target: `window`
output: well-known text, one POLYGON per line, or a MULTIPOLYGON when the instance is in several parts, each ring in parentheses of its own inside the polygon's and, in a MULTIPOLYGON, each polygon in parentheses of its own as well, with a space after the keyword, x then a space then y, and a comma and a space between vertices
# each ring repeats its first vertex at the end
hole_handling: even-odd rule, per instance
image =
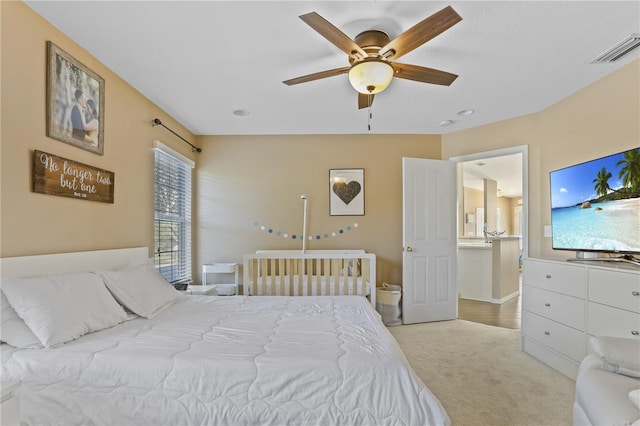
POLYGON ((187 281, 191 279, 191 174, 194 162, 161 143, 156 141, 155 146, 155 211, 154 215, 155 263, 156 269, 171 283, 187 281))

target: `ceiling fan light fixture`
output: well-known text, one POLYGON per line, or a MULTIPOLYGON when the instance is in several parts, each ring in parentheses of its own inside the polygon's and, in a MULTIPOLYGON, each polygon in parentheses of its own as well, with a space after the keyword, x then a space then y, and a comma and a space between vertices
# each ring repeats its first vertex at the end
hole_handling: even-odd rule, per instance
POLYGON ((369 58, 356 63, 349 68, 349 81, 356 91, 363 94, 376 94, 381 92, 389 86, 394 74, 394 69, 388 62, 375 58, 369 58))

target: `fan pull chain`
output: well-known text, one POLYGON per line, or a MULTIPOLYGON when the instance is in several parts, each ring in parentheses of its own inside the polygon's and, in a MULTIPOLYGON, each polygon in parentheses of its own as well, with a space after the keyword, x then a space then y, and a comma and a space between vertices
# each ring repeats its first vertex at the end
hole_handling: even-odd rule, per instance
POLYGON ((372 113, 371 109, 372 105, 371 96, 372 96, 370 92, 368 95, 368 131, 371 131, 371 127, 372 113))

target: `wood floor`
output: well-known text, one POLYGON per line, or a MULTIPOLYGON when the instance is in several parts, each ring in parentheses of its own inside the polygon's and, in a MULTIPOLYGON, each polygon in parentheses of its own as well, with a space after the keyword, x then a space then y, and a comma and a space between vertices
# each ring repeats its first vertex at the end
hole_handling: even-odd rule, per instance
POLYGON ((488 302, 484 302, 466 299, 458 299, 458 319, 506 328, 517 329, 521 329, 521 295, 501 305, 488 302))

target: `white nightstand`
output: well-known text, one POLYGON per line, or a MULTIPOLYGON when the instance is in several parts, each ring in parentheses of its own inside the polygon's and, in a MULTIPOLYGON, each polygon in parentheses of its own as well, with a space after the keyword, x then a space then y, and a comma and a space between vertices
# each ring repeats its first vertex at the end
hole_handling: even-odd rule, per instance
POLYGON ((189 286, 189 288, 200 293, 190 293, 193 294, 207 294, 230 295, 235 295, 237 292, 239 281, 239 267, 238 263, 214 263, 202 265, 202 286, 189 286), (224 274, 229 275, 229 280, 233 274, 233 282, 229 283, 228 281, 223 283, 207 284, 207 274, 224 274), (209 289, 214 288, 213 292, 209 289), (198 291, 198 287, 202 288, 198 291))
POLYGON ((4 426, 16 426, 20 425, 20 407, 18 391, 20 384, 19 382, 14 382, 12 383, 1 383, 0 386, 1 393, 0 402, 0 423, 4 426))

